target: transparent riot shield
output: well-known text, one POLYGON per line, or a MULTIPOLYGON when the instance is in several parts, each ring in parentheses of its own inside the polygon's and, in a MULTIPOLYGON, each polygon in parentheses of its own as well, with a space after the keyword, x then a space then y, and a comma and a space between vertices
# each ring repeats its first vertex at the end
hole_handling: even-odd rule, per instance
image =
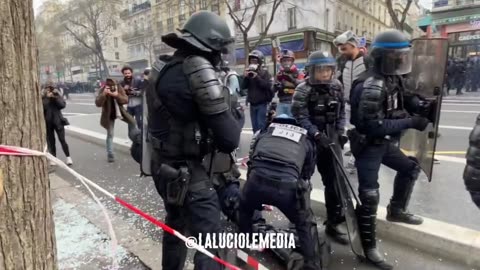
POLYGON ((427 176, 430 182, 431 181, 439 122, 442 98, 442 92, 446 69, 448 46, 448 39, 436 38, 431 39, 425 38, 419 38, 412 41, 413 58, 412 65, 412 71, 406 78, 406 89, 419 95, 429 102, 435 102, 436 105, 429 115, 431 122, 424 131, 419 131, 411 129, 404 132, 400 140, 400 147, 407 155, 415 157, 419 160, 420 166, 427 176))
POLYGON ((335 189, 341 201, 344 215, 345 217, 347 230, 352 250, 357 256, 364 256, 363 248, 361 242, 359 230, 355 211, 354 200, 355 200, 357 204, 360 204, 355 192, 349 180, 343 164, 342 153, 340 146, 339 137, 332 125, 327 125, 327 135, 333 143, 330 147, 332 153, 335 172, 335 189))

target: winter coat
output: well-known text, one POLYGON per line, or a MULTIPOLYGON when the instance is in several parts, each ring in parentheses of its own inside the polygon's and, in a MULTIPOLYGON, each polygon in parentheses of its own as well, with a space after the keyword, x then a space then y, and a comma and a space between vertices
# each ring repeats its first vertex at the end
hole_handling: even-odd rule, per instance
POLYGON ((66 104, 64 100, 60 91, 56 90, 57 94, 52 97, 47 96, 48 91, 44 90, 42 97, 43 107, 44 111, 44 115, 47 126, 60 127, 64 118, 62 114, 61 110, 65 108, 66 104))
POLYGON ((127 112, 123 106, 128 103, 128 98, 123 88, 116 81, 112 79, 115 83, 117 87, 118 96, 114 98, 114 97, 104 94, 105 87, 101 88, 98 93, 95 102, 96 106, 102 108, 102 110, 100 122, 101 126, 108 130, 111 125, 111 123, 118 119, 122 120, 128 123, 128 124, 135 123, 135 121, 131 115, 127 113, 127 112))

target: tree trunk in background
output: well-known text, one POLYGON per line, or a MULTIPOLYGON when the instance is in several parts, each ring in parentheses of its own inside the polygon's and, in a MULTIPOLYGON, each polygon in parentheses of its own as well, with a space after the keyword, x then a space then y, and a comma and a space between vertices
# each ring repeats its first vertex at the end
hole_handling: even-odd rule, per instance
MULTIPOLYGON (((3 171, 3 186, 4 192, 0 199, 0 269, 11 270, 25 269, 32 270, 57 270, 57 259, 49 180, 47 169, 47 160, 43 157, 14 157, 0 156, 0 171, 3 171)), ((45 126, 38 77, 38 64, 34 26, 33 22, 34 16, 32 5, 32 0, 2 0, 0 7, 0 28, 4 32, 0 36, 0 52, 1 56, 0 67, 0 138, 0 144, 19 146, 36 150, 43 151, 45 144, 45 126)))

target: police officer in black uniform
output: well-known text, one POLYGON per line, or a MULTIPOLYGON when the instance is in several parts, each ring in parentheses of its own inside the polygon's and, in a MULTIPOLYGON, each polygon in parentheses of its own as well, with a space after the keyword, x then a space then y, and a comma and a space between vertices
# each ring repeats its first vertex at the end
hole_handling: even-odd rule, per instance
POLYGON ((310 206, 310 198, 311 186, 310 179, 314 172, 315 166, 315 145, 312 139, 308 136, 307 131, 299 126, 294 119, 286 115, 278 115, 269 126, 256 135, 251 144, 247 181, 242 191, 240 206, 240 231, 245 232, 252 232, 252 223, 251 218, 254 211, 262 209, 262 204, 268 204, 277 207, 295 226, 300 242, 300 251, 304 258, 304 269, 325 269, 326 260, 321 256, 327 256, 326 252, 321 252, 326 245, 319 237, 313 212, 310 206))
MULTIPOLYGON (((163 36, 161 41, 178 50, 171 56, 161 56, 152 67, 150 88, 146 91, 148 108, 148 136, 153 147, 152 160, 152 174, 156 187, 164 202, 167 213, 166 224, 183 233, 188 230, 192 236, 198 237, 199 232, 203 234, 220 232, 220 210, 218 197, 211 181, 212 174, 201 164, 206 154, 214 152, 230 153, 237 148, 241 131, 241 126, 231 113, 224 89, 219 80, 216 67, 221 63, 221 54, 234 40, 225 21, 213 12, 201 11, 192 15, 178 35, 174 33, 163 36)), ((163 241, 162 269, 171 270, 183 269, 187 252, 185 244, 174 235, 164 234, 163 241)), ((195 269, 211 270, 216 269, 224 269, 221 265, 197 251, 194 258, 195 269)), ((214 254, 218 254, 218 250, 210 250, 214 254)))
POLYGON ((306 69, 308 70, 309 76, 306 81, 297 87, 293 98, 292 113, 299 123, 308 131, 310 136, 314 137, 317 143, 317 167, 325 187, 325 196, 327 212, 326 230, 326 234, 330 236, 336 241, 342 244, 348 244, 349 241, 345 231, 339 225, 345 220, 342 211, 342 207, 339 195, 335 187, 336 178, 334 160, 329 145, 333 140, 327 136, 344 136, 345 124, 345 105, 341 83, 335 79, 336 61, 328 52, 316 51, 309 56, 306 69), (335 134, 327 135, 327 125, 334 126, 335 134))
POLYGON ((412 157, 407 157, 397 146, 401 131, 412 128, 421 131, 425 129, 429 121, 422 112, 430 110, 434 103, 428 103, 417 96, 407 92, 404 86, 404 78, 411 70, 411 46, 404 34, 397 30, 388 30, 377 35, 374 40, 370 54, 374 65, 357 80, 350 97, 352 109, 351 122, 355 127, 349 135, 352 152, 355 157, 359 183, 359 196, 362 204, 356 209, 362 243, 367 261, 381 269, 393 269, 392 265, 386 263, 383 256, 376 247, 376 214, 380 196, 379 192, 378 173, 381 163, 397 171, 394 183, 393 195, 388 206, 387 220, 394 222, 401 222, 409 224, 419 224, 423 222, 422 218, 409 213, 407 209, 414 185, 418 177, 420 170, 417 160, 412 157))
POLYGON ((466 156, 467 160, 467 164, 464 171, 464 179, 467 190, 469 191, 475 204, 480 208, 480 114, 477 118, 475 127, 470 134, 469 140, 470 144, 466 156))

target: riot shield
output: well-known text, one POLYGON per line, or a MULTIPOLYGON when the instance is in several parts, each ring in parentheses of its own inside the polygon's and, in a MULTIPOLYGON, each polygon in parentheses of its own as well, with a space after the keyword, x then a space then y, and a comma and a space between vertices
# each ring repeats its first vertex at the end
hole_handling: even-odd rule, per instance
POLYGON ((358 205, 360 203, 354 191, 343 166, 342 153, 340 148, 339 137, 332 125, 327 125, 327 135, 333 143, 330 147, 332 153, 335 172, 335 189, 341 201, 345 217, 347 230, 351 245, 352 251, 359 256, 364 256, 363 248, 361 242, 359 230, 356 216, 354 203, 353 200, 355 199, 358 205))
MULTIPOLYGON (((148 137, 148 111, 147 96, 145 92, 142 96, 142 107, 143 111, 142 120, 142 156, 141 169, 141 173, 146 176, 151 176, 151 167, 152 151, 152 147, 150 141, 148 137)), ((148 88, 144 91, 149 91, 152 86, 148 86, 148 88)))
POLYGON ((420 38, 412 40, 413 59, 411 73, 407 76, 406 83, 407 90, 419 95, 428 101, 437 103, 435 107, 429 116, 431 122, 424 131, 410 129, 404 132, 400 140, 400 147, 404 153, 410 156, 414 156, 419 160, 420 166, 427 176, 430 182, 431 181, 439 122, 442 98, 442 91, 446 68, 448 45, 448 40, 443 38, 435 38, 431 39, 425 38, 420 38))

